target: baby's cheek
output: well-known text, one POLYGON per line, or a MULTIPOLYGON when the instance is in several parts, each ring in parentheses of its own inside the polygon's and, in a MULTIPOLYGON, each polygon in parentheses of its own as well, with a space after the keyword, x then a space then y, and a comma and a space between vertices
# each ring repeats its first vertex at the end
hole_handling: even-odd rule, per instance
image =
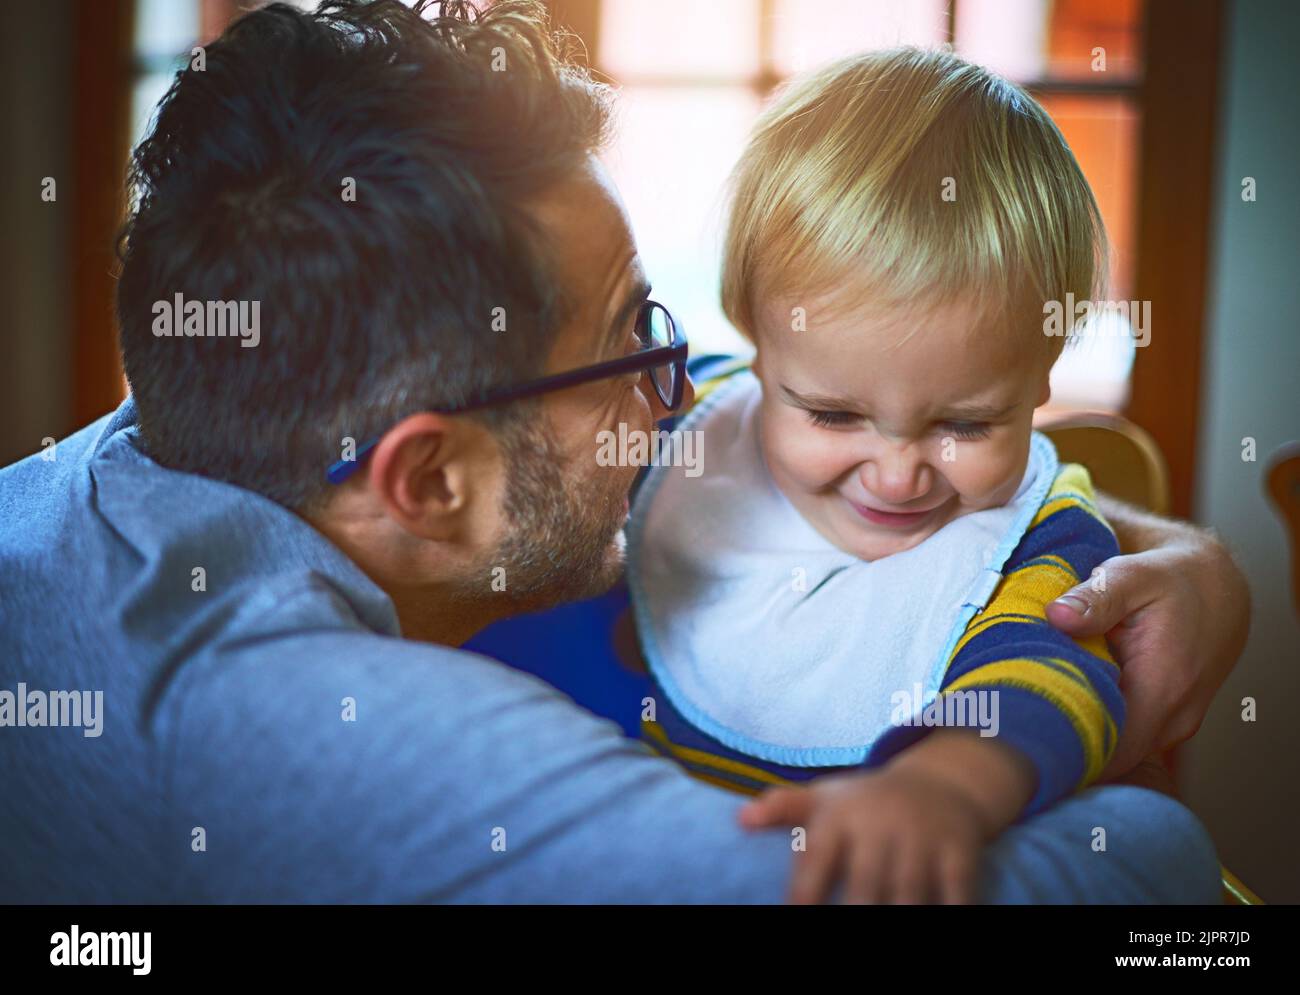
POLYGON ((960 458, 951 465, 947 475, 949 482, 962 498, 964 504, 973 509, 981 509, 1004 504, 1012 498, 1024 474, 1027 453, 1014 446, 987 446, 983 452, 972 453, 964 460, 960 458))
POLYGON ((823 440, 817 438, 823 433, 809 433, 801 422, 802 414, 786 409, 790 414, 764 412, 760 425, 764 457, 773 473, 808 490, 816 489, 828 478, 827 473, 832 457, 823 440))
POLYGON ((803 491, 819 492, 831 487, 860 462, 851 445, 845 445, 843 437, 837 437, 832 433, 808 429, 788 433, 782 443, 782 457, 787 474, 798 482, 803 491))

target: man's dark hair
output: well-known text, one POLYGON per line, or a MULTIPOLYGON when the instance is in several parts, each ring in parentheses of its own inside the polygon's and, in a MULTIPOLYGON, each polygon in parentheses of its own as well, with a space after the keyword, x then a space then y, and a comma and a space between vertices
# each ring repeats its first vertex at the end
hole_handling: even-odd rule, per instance
MULTIPOLYGON (((392 0, 331 0, 311 14, 277 3, 246 15, 179 74, 159 106, 153 130, 134 152, 129 177, 133 208, 119 238, 120 273, 117 302, 124 366, 136 402, 146 449, 162 465, 238 484, 296 510, 317 506, 326 494, 325 468, 340 457, 345 436, 360 444, 409 414, 537 374, 568 304, 557 294, 550 253, 523 206, 602 147, 609 117, 609 91, 563 59, 561 40, 549 33, 540 3, 505 0, 483 12, 466 2, 419 3, 414 10, 392 0), (260 301, 260 342, 248 349, 238 337, 158 337, 155 302, 171 302, 179 292, 185 301, 260 301)), ((480 415, 499 430, 520 414, 507 410, 480 415)))

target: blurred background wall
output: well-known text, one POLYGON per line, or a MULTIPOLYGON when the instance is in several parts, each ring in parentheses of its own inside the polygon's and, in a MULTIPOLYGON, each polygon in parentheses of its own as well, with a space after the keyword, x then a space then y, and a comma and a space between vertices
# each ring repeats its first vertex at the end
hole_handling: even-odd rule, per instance
POLYGON ((1207 823, 1229 866, 1267 900, 1300 902, 1300 861, 1294 845, 1300 825, 1300 634, 1290 564, 1299 551, 1292 548, 1275 508, 1266 500, 1261 478, 1269 455, 1300 436, 1300 122, 1293 99, 1300 90, 1300 6, 1288 0, 1252 0, 1231 5, 1225 33, 1211 267, 1196 504, 1197 519, 1218 529, 1234 548, 1250 579, 1255 606, 1248 649, 1198 733, 1186 748, 1183 785, 1188 801, 1207 823), (1242 721, 1243 698, 1257 700, 1257 721, 1242 721), (1255 178, 1257 201, 1242 201, 1242 180, 1255 178), (1253 439, 1257 460, 1242 459, 1253 439))
POLYGON ((0 69, 2 73, 4 153, 0 157, 0 215, 3 219, 3 248, 0 257, 0 294, 3 301, 0 352, 0 465, 38 449, 43 436, 59 437, 73 428, 71 363, 72 321, 68 259, 72 230, 70 205, 73 144, 71 121, 74 52, 70 43, 74 25, 73 0, 53 0, 25 7, 22 29, 0 31, 0 69), (56 177, 55 202, 40 199, 42 179, 56 177))

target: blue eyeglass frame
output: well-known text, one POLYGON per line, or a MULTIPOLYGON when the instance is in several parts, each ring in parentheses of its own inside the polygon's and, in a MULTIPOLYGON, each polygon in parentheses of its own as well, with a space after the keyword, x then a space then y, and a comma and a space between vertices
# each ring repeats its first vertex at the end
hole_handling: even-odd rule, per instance
MULTIPOLYGON (((673 378, 668 397, 655 376, 650 377, 656 393, 670 414, 679 409, 684 393, 688 352, 688 343, 684 332, 667 308, 657 302, 648 299, 641 304, 636 316, 636 334, 641 341, 648 342, 648 323, 655 310, 662 312, 669 325, 669 345, 636 351, 629 355, 507 387, 491 390, 479 397, 458 405, 423 409, 437 414, 457 415, 548 393, 607 378, 671 365, 673 378)), ((327 478, 331 484, 340 484, 352 476, 365 458, 380 442, 382 435, 369 440, 357 449, 353 458, 336 460, 327 470, 327 478)))

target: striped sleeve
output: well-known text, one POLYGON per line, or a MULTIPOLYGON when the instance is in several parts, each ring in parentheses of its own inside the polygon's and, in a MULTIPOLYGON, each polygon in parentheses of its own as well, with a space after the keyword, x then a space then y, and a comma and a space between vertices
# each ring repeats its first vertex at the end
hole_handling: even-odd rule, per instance
MULTIPOLYGON (((1078 641, 1054 629, 1046 620, 1046 605, 1091 575, 1100 562, 1120 552, 1113 532, 1098 512, 1088 473, 1081 465, 1063 465, 1043 505, 1003 570, 1003 578, 986 608, 972 619, 948 662, 940 696, 969 691, 997 691, 998 738, 1025 754, 1037 770, 1037 789, 1022 817, 1036 813, 1096 780, 1113 754, 1125 711, 1119 686, 1120 672, 1102 637, 1078 641)), ((872 761, 880 761, 922 738, 923 730, 895 728, 873 751, 872 761)))

